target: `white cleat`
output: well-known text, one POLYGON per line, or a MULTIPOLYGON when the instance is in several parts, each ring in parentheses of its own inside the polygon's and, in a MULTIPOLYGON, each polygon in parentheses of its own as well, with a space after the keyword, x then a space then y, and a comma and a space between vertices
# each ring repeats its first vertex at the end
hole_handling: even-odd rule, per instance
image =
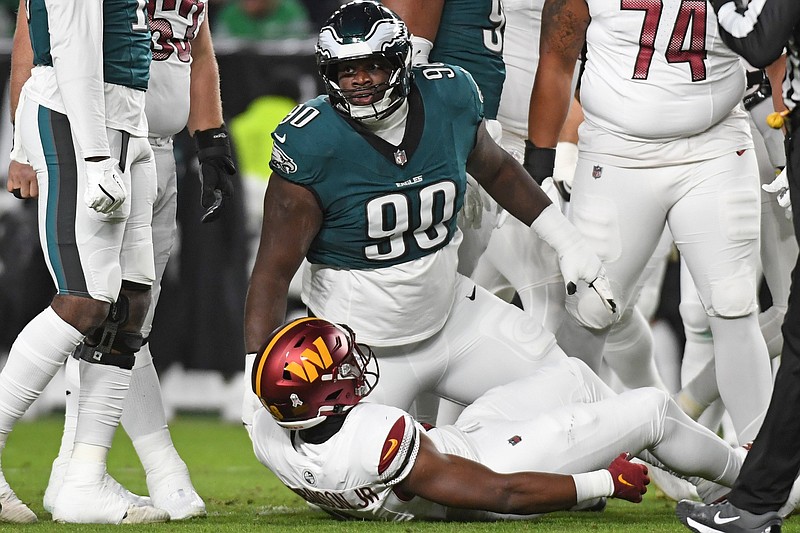
POLYGON ((148 485, 153 505, 168 512, 171 520, 184 520, 197 517, 205 517, 207 513, 204 502, 192 486, 187 475, 177 474, 171 475, 160 481, 151 483, 148 478, 148 485))
MULTIPOLYGON (((48 484, 43 497, 43 507, 48 512, 53 513, 54 503, 63 483, 64 477, 69 460, 59 456, 54 460, 48 484)), ((110 490, 125 499, 130 505, 141 506, 152 505, 149 497, 138 495, 128 490, 109 474, 106 471, 105 478, 105 483, 110 490)))
POLYGON ((9 523, 34 523, 38 521, 37 517, 30 508, 19 499, 10 487, 7 491, 0 494, 0 523, 6 522, 9 523))
POLYGON ((677 502, 685 499, 694 500, 698 500, 699 496, 695 487, 692 483, 685 479, 679 477, 672 473, 655 466, 648 465, 648 473, 655 486, 667 497, 677 502))
POLYGON ((136 524, 159 523, 168 522, 170 519, 169 515, 166 511, 150 506, 135 506, 131 505, 120 523, 125 524, 136 524))
POLYGON ((73 458, 69 462, 63 478, 63 483, 54 500, 52 515, 54 521, 69 523, 106 523, 110 524, 131 523, 139 524, 144 523, 165 522, 169 520, 169 515, 166 511, 150 506, 141 506, 133 505, 123 497, 116 493, 106 480, 110 479, 105 470, 105 464, 99 462, 78 460, 73 458))

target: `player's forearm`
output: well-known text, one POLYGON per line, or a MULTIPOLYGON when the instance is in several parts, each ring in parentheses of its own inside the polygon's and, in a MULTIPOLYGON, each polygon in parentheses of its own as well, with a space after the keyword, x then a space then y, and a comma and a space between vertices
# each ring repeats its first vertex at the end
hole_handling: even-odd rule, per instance
POLYGON ((46 0, 51 47, 50 51, 60 94, 81 155, 85 158, 110 156, 105 124, 106 120, 103 75, 103 19, 102 2, 98 0, 84 0, 77 2, 65 0, 46 0))
POLYGON ((528 121, 528 139, 536 146, 542 148, 552 148, 556 146, 567 118, 572 100, 570 91, 573 69, 564 68, 564 62, 543 58, 544 62, 540 61, 530 99, 528 121))
POLYGON ((244 323, 245 331, 245 349, 247 353, 254 353, 261 349, 269 334, 282 324, 286 315, 288 291, 288 283, 280 283, 266 268, 262 268, 257 262, 254 268, 246 298, 244 323))
POLYGON ((782 52, 800 19, 800 3, 795 0, 770 0, 766 2, 751 2, 745 10, 739 11, 735 0, 712 0, 712 4, 717 14, 722 39, 730 48, 742 56, 752 65, 758 68, 764 68, 776 60, 782 52))
POLYGON ((16 26, 13 39, 11 61, 10 84, 10 115, 13 124, 17 108, 22 87, 30 77, 33 64, 33 54, 31 46, 26 14, 25 0, 21 0, 16 20, 16 26))
POLYGON ((397 14, 406 24, 410 32, 415 35, 434 42, 437 34, 443 8, 444 0, 385 0, 382 3, 397 14))
POLYGON ((490 187, 486 188, 487 192, 507 211, 513 216, 529 226, 552 202, 545 192, 541 189, 527 172, 513 157, 509 156, 510 161, 505 164, 490 187))
POLYGON ((218 64, 213 49, 207 22, 201 28, 196 39, 193 43, 190 92, 190 110, 187 127, 190 133, 220 127, 223 121, 218 64))

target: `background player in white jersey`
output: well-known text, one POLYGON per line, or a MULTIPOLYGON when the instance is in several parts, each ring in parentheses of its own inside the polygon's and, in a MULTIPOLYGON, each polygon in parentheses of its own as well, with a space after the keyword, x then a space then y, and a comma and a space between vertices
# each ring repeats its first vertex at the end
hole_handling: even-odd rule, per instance
MULTIPOLYGON (((496 294, 505 294, 506 300, 516 292, 525 311, 538 320, 549 330, 554 332, 563 318, 564 287, 557 260, 550 247, 540 239, 527 227, 512 217, 501 215, 498 228, 493 231, 485 253, 481 256, 471 278, 496 294)), ((497 117, 503 129, 502 146, 520 162, 524 162, 527 133, 527 111, 530 99, 530 93, 538 63, 538 44, 543 0, 514 0, 502 3, 506 21, 503 44, 503 57, 506 67, 506 77, 500 99, 497 117)), ((538 181, 552 201, 563 208, 567 197, 559 195, 552 178, 538 181)), ((572 142, 577 142, 577 122, 564 129, 576 135, 572 142)))
POLYGON ((248 292, 245 320, 245 341, 251 360, 270 332, 284 321, 288 284, 305 256, 311 264, 310 275, 304 277, 303 299, 312 314, 354 324, 380 357, 385 378, 375 395, 380 400, 406 409, 421 391, 431 391, 462 404, 469 404, 490 386, 533 372, 547 360, 565 360, 552 336, 518 309, 499 300, 456 272, 459 237, 455 217, 463 201, 467 170, 511 213, 530 225, 559 252, 564 278, 591 281, 611 309, 613 301, 603 285, 602 267, 559 211, 516 161, 492 141, 482 123, 480 95, 468 72, 446 65, 428 65, 412 71, 409 37, 403 21, 382 5, 366 2, 350 2, 333 14, 318 36, 317 57, 328 94, 298 106, 273 132, 272 176, 266 191, 261 239, 248 292))
MULTIPOLYGON (((715 362, 721 396, 732 418, 740 442, 752 441, 763 419, 771 388, 769 360, 755 311, 760 209, 757 170, 746 113, 741 107, 745 76, 739 59, 719 40, 713 14, 704 3, 698 6, 669 0, 646 9, 634 4, 589 0, 544 3, 540 63, 532 95, 529 135, 535 147, 554 147, 569 106, 571 73, 586 36, 587 60, 581 83, 581 98, 585 119, 580 129, 579 155, 571 201, 570 218, 608 264, 612 286, 624 303, 617 328, 633 322, 634 313, 624 312, 634 299, 639 276, 652 254, 666 223, 693 276, 715 337, 715 362), (695 36, 684 44, 683 35, 695 36)), ((590 300, 578 296, 567 298, 568 311, 577 319, 565 321, 556 336, 567 352, 596 362, 611 323, 590 300)))
MULTIPOLYGON (((782 207, 775 202, 773 195, 763 190, 761 194, 761 265, 773 304, 759 315, 759 322, 771 359, 779 356, 784 341, 780 329, 788 304, 791 270, 796 261, 798 251, 791 222, 784 214, 782 207)), ((689 271, 682 264, 681 277, 681 315, 685 325, 686 337, 681 380, 687 385, 676 399, 696 419, 702 410, 718 398, 719 394, 713 370, 713 339, 689 271)), ((786 62, 782 59, 763 70, 748 68, 748 93, 743 101, 749 114, 762 187, 772 182, 778 172, 784 168, 786 163, 783 131, 769 127, 766 119, 771 112, 784 110, 780 88, 786 62)), ((718 425, 718 416, 709 421, 718 425)))
MULTIPOLYGON (((35 66, 23 88, 15 119, 18 144, 37 174, 39 195, 39 224, 42 248, 58 292, 49 307, 27 324, 15 341, 0 377, 0 448, 4 447, 9 432, 71 353, 83 343, 82 355, 93 362, 81 370, 86 389, 79 408, 81 418, 60 493, 54 504, 53 519, 64 522, 135 523, 169 520, 169 513, 152 507, 134 505, 105 486, 105 462, 128 388, 135 354, 142 345, 141 327, 150 304, 154 274, 151 223, 156 184, 152 150, 146 140, 147 132, 144 105, 150 63, 149 32, 143 7, 133 0, 107 0, 99 4, 35 0, 25 3, 35 66)), ((0 521, 33 522, 37 518, 15 495, 4 479, 0 478, 0 521)))
MULTIPOLYGON (((146 5, 152 31, 150 81, 146 101, 150 145, 154 151, 158 178, 158 192, 155 203, 152 223, 156 266, 156 283, 153 289, 153 302, 142 329, 145 339, 149 334, 160 289, 160 283, 176 235, 177 179, 171 138, 187 126, 197 142, 203 182, 202 204, 209 209, 204 221, 214 220, 223 204, 216 202, 215 191, 223 198, 233 194, 229 176, 234 172, 227 135, 222 119, 218 71, 208 24, 204 24, 208 6, 204 0, 194 0, 166 7, 154 0, 146 5)), ((169 512, 172 521, 205 515, 205 505, 193 488, 186 466, 177 453, 169 435, 158 380, 147 342, 137 354, 131 382, 131 390, 123 410, 122 425, 131 438, 147 474, 148 491, 154 505, 169 512)), ((67 384, 68 388, 65 430, 59 455, 55 461, 44 500, 45 509, 50 511, 61 484, 67 460, 72 449, 77 419, 79 380, 78 360, 70 358, 67 363, 67 384)), ((108 483, 121 493, 137 500, 110 478, 108 483)), ((30 43, 22 43, 17 49, 24 50, 30 43)))
MULTIPOLYGON (((744 455, 692 421, 660 390, 645 388, 616 395, 581 361, 571 357, 566 365, 545 365, 533 375, 491 389, 466 408, 454 425, 425 429, 404 411, 364 398, 379 387, 379 363, 368 346, 361 344, 350 329, 318 318, 303 318, 281 326, 268 337, 252 368, 252 387, 266 409, 258 409, 250 432, 257 458, 297 494, 335 516, 365 519, 402 520, 419 519, 490 520, 571 508, 599 497, 612 496, 639 502, 647 487, 646 467, 627 462, 624 451, 665 463, 687 476, 703 476, 729 486, 739 470, 744 455)), ((723 489, 719 484, 694 479, 709 490, 707 498, 723 489)))

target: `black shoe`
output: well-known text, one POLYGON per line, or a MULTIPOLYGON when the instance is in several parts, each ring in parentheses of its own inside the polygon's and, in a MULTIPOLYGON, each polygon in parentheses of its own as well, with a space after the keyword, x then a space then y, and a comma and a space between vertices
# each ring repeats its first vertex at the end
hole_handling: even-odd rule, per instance
POLYGON ((676 515, 687 528, 697 533, 780 533, 782 520, 778 512, 770 512, 762 514, 756 514, 738 508, 726 500, 721 503, 709 505, 689 500, 681 500, 676 506, 676 515))

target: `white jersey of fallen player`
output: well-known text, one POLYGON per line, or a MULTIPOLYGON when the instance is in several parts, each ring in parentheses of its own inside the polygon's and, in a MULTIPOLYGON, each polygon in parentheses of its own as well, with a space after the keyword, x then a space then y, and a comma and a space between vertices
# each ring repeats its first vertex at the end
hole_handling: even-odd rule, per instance
POLYGON ((186 125, 189 117, 190 101, 191 45, 205 19, 207 11, 207 0, 148 0, 147 6, 152 35, 152 60, 150 74, 150 81, 146 101, 146 113, 151 137, 166 137, 179 133, 186 125))
POLYGON ((541 27, 541 17, 544 0, 504 0, 503 7, 506 18, 506 24, 504 36, 503 57, 506 68, 506 76, 501 95, 497 118, 502 124, 504 133, 511 133, 523 138, 527 138, 528 127, 527 118, 527 111, 536 70, 539 60, 538 45, 541 27))
MULTIPOLYGON (((426 430, 405 411, 378 403, 364 402, 354 406, 340 429, 322 444, 307 444, 295 432, 279 427, 267 410, 258 407, 249 430, 257 459, 300 497, 337 517, 399 521, 412 520, 465 520, 522 519, 523 515, 499 515, 486 511, 451 508, 403 493, 395 487, 409 475, 416 461, 422 431, 440 452, 479 462, 495 472, 551 472, 573 474, 603 469, 624 449, 635 455, 641 452, 654 464, 666 464, 672 471, 687 475, 702 475, 729 485, 736 479, 742 459, 727 443, 692 422, 665 393, 652 388, 641 388, 616 395, 582 362, 566 357, 554 364, 544 366, 537 373, 491 389, 466 408, 454 424, 426 430)), ((473 490, 480 490, 478 479, 473 490)))
POLYGON ((651 2, 636 0, 587 0, 592 20, 587 31, 587 63, 582 77, 581 99, 586 120, 579 131, 581 150, 602 162, 623 167, 649 167, 704 160, 750 146, 747 117, 741 103, 745 85, 745 72, 739 57, 724 45, 719 36, 715 15, 708 2, 688 2, 680 0, 658 0, 651 2))
MULTIPOLYGON (((365 402, 355 406, 349 414, 341 429, 323 444, 310 445, 305 443, 294 433, 277 425, 268 411, 259 408, 254 417, 251 436, 257 459, 273 472, 285 485, 307 501, 336 516, 366 519, 401 521, 416 519, 443 519, 447 517, 445 507, 417 497, 407 500, 395 493, 394 487, 406 477, 415 463, 420 444, 420 433, 426 431, 405 411, 393 407, 365 402), (331 462, 330 457, 341 458, 331 462)), ((433 429, 429 434, 436 444, 438 449, 475 459, 475 455, 458 431, 433 429)))

